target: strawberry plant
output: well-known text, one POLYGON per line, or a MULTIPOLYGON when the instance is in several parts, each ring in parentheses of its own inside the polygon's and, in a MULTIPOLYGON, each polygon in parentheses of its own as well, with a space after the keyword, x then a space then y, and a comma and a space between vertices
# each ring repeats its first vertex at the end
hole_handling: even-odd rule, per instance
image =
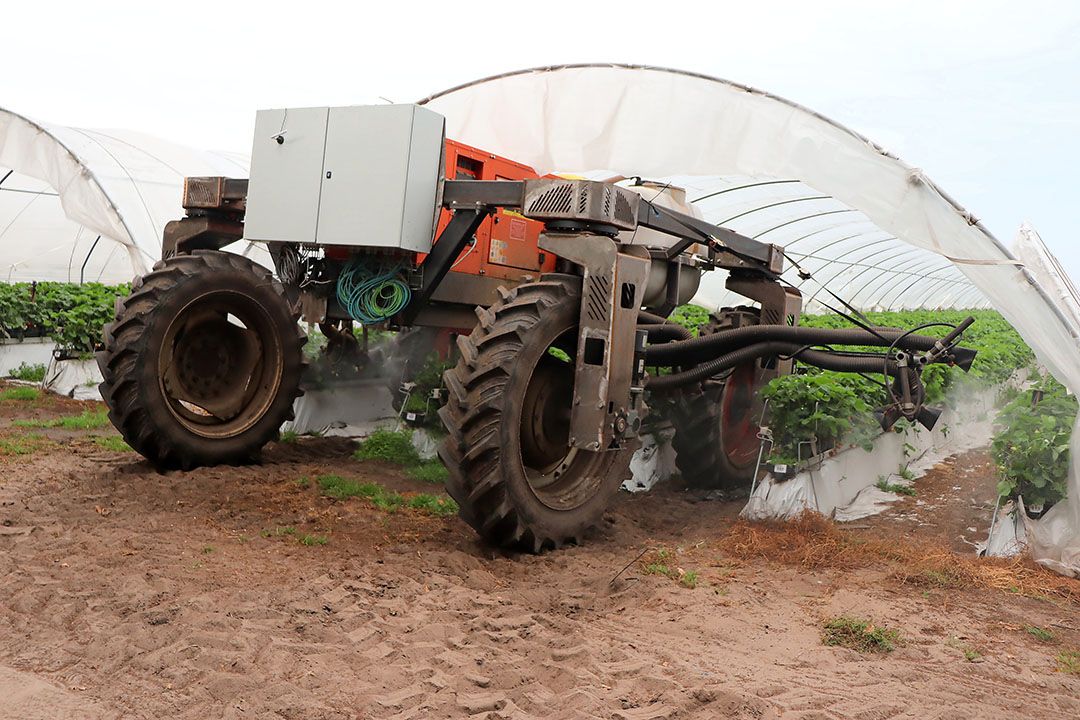
POLYGON ((1070 438, 1078 409, 1077 398, 1068 395, 1064 387, 1048 377, 1037 382, 1035 387, 1022 393, 1005 407, 997 419, 998 430, 990 447, 999 472, 998 494, 1004 498, 1022 497, 1028 507, 1047 507, 1066 497, 1070 438))
POLYGON ((883 398, 883 390, 857 376, 812 369, 804 373, 785 376, 772 380, 761 393, 769 403, 769 424, 773 434, 773 461, 793 462, 799 460, 799 443, 816 437, 819 451, 830 449, 844 442, 870 449, 872 440, 879 432, 872 415, 873 405, 867 398, 873 395, 871 388, 877 388, 878 405, 883 398))
MULTIPOLYGON (((795 374, 773 380, 762 392, 769 401, 769 423, 774 439, 773 459, 790 461, 797 458, 799 443, 816 437, 820 451, 845 443, 868 447, 878 431, 871 412, 888 401, 879 377, 870 378, 800 366, 795 374)), ((875 326, 909 329, 932 323, 956 324, 970 315, 977 320, 964 334, 962 344, 978 352, 969 374, 944 365, 929 366, 923 374, 927 403, 937 404, 947 400, 951 391, 961 382, 982 388, 1001 385, 1018 370, 1033 365, 1034 354, 1008 322, 994 310, 914 310, 898 312, 868 312, 867 319, 875 326)), ((670 317, 695 332, 708 318, 706 310, 691 306, 681 306, 670 317)), ((800 325, 822 328, 852 328, 851 321, 838 315, 803 315, 800 325)), ((949 328, 934 326, 917 331, 921 334, 943 336, 949 328)), ((864 348, 879 352, 883 348, 864 348)))
POLYGON ((69 283, 41 282, 31 283, 0 284, 0 334, 6 337, 52 336, 64 353, 78 355, 92 353, 100 343, 103 326, 113 318, 115 298, 128 294, 128 285, 108 286, 98 283, 75 284, 69 283))

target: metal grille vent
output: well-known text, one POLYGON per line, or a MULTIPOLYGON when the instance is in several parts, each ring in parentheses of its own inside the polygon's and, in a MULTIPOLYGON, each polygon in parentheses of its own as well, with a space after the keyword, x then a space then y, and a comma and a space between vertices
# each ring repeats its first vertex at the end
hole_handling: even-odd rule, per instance
POLYGON ((615 195, 615 205, 614 218, 619 222, 632 224, 636 224, 636 220, 635 213, 626 197, 620 193, 615 195))
POLYGON ((610 286, 609 277, 592 275, 587 278, 585 300, 585 312, 588 319, 598 323, 606 323, 608 318, 608 302, 610 286))
POLYGON ((761 323, 765 325, 772 325, 781 324, 782 318, 782 313, 774 309, 763 309, 761 313, 761 323))
POLYGON ((555 213, 559 214, 571 212, 571 201, 573 193, 573 187, 569 184, 560 184, 553 187, 541 195, 532 203, 528 209, 530 213, 541 214, 555 213))
POLYGON ((223 185, 224 178, 214 177, 187 177, 184 183, 183 206, 191 208, 216 208, 222 204, 223 185))
POLYGON ((637 227, 636 213, 639 196, 624 188, 597 182, 581 180, 540 179, 526 181, 523 206, 523 214, 533 219, 545 221, 565 220, 610 225, 627 231, 637 227))

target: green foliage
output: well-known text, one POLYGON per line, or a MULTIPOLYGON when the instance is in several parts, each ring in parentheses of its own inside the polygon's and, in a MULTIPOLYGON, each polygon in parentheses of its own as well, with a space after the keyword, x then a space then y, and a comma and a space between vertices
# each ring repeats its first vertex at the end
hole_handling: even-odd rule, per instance
POLYGON ((948 640, 946 645, 960 651, 963 655, 966 661, 974 663, 982 660, 983 658, 980 652, 966 643, 962 642, 959 638, 953 637, 948 640))
POLYGON ((671 576, 672 571, 666 563, 654 562, 652 563, 648 563, 645 567, 645 572, 648 574, 655 574, 667 576, 671 576))
POLYGON ((29 364, 24 361, 17 367, 10 372, 9 377, 19 380, 31 382, 43 382, 47 371, 46 365, 41 363, 33 364, 29 364))
POLYGON ((1080 675, 1080 651, 1074 650, 1070 651, 1064 651, 1059 654, 1056 659, 1058 664, 1058 670, 1061 672, 1074 675, 1080 675))
POLYGON ((1050 505, 1065 497, 1067 490, 1067 475, 1069 455, 1069 442, 1078 407, 1076 398, 1068 395, 1063 387, 1051 378, 1045 378, 1038 383, 1036 388, 1024 392, 1006 406, 997 419, 998 430, 992 442, 991 449, 1001 477, 998 486, 998 494, 1004 498, 1022 496, 1027 506, 1050 505), (1043 398, 1033 406, 1033 392, 1043 392, 1043 398))
POLYGON ((567 362, 568 363, 573 361, 569 354, 557 347, 548 347, 547 353, 553 357, 563 362, 567 362))
POLYGON ((826 371, 813 370, 804 374, 790 375, 774 379, 762 390, 762 396, 769 401, 769 414, 774 443, 773 450, 774 459, 798 460, 799 443, 817 436, 819 451, 834 447, 843 441, 869 449, 871 441, 879 431, 872 415, 873 406, 866 398, 871 394, 866 381, 861 377, 826 371))
POLYGON ((848 617, 838 617, 827 621, 824 625, 822 640, 825 645, 846 647, 864 653, 884 653, 893 651, 901 641, 899 632, 882 626, 878 626, 866 620, 848 617))
POLYGON ((93 353, 101 344, 103 326, 114 318, 115 297, 129 294, 128 285, 108 286, 98 283, 75 284, 71 283, 41 282, 31 283, 0 284, 0 335, 7 337, 51 336, 64 352, 75 354, 93 353))
POLYGON ((454 365, 454 360, 440 358, 437 352, 433 352, 428 355, 420 369, 408 380, 416 385, 409 394, 403 406, 403 412, 423 416, 419 421, 413 422, 414 426, 422 427, 438 432, 445 432, 437 413, 443 402, 433 396, 434 392, 442 389, 442 379, 444 372, 454 365))
MULTIPOLYGON (((977 350, 978 354, 968 376, 987 385, 1003 382, 1019 369, 1031 366, 1034 360, 1034 354, 1011 325, 998 312, 991 310, 914 310, 897 312, 867 312, 866 316, 874 326, 909 329, 928 323, 942 323, 957 324, 969 316, 974 317, 976 322, 962 335, 961 345, 977 350)), ((925 379, 929 402, 938 402, 949 388, 965 376, 961 370, 944 366, 934 366, 926 371, 925 379)), ((853 326, 844 318, 832 314, 802 316, 799 325, 826 328, 844 328, 853 326)), ((946 327, 931 327, 917 332, 924 335, 942 336, 951 330, 946 327)))
POLYGON ((0 455, 26 455, 31 454, 43 448, 48 444, 46 439, 42 435, 34 433, 27 433, 16 436, 0 438, 0 455))
POLYGON ((85 410, 79 415, 63 417, 40 421, 14 421, 13 425, 24 425, 30 427, 58 428, 72 430, 86 430, 103 428, 110 424, 107 412, 104 408, 95 410, 85 410))
POLYGON ((1030 625, 1025 627, 1025 631, 1034 638, 1039 641, 1045 643, 1049 643, 1054 641, 1055 635, 1053 631, 1047 628, 1044 628, 1037 626, 1030 625))
POLYGON ((279 443, 290 444, 296 443, 299 438, 299 433, 293 430, 288 430, 281 433, 279 439, 279 443))
POLYGON ((114 452, 133 452, 132 448, 119 436, 111 435, 109 436, 95 436, 93 439, 96 444, 107 450, 114 452))
POLYGON ((13 387, 0 391, 0 401, 30 401, 37 400, 40 396, 40 392, 37 388, 31 387, 13 387))
POLYGON ((376 508, 389 512, 395 512, 402 508, 410 508, 428 514, 441 517, 453 515, 458 512, 458 505, 450 498, 423 493, 406 496, 390 490, 376 483, 368 482, 363 483, 336 475, 324 475, 315 479, 324 495, 337 499, 345 499, 351 497, 362 497, 371 502, 376 508))
POLYGON ((914 496, 917 494, 915 488, 909 485, 888 482, 887 478, 881 477, 876 484, 877 488, 883 491, 908 496, 914 496))
POLYGON ((409 469, 407 473, 410 478, 417 481, 435 484, 442 484, 448 479, 449 474, 446 468, 439 459, 432 459, 421 463, 409 469))
MULTIPOLYGON (((883 379, 800 367, 799 374, 773 379, 764 390, 762 396, 769 399, 769 423, 774 439, 773 460, 793 463, 798 457, 798 443, 816 437, 820 451, 845 443, 869 449, 879 431, 871 413, 889 400, 884 388, 877 382, 883 379)), ((982 310, 919 311, 866 313, 870 322, 877 326, 910 329, 928 323, 958 323, 971 314, 977 320, 962 337, 962 344, 978 351, 970 373, 965 375, 960 369, 939 364, 928 367, 923 374, 927 404, 939 404, 960 382, 985 386, 1000 385, 1019 369, 1031 366, 1035 356, 1015 331, 996 311, 982 310)), ((837 315, 807 315, 800 320, 800 325, 823 328, 848 328, 852 323, 837 315)), ((946 327, 931 327, 917 331, 921 334, 941 336, 950 330, 946 327)), ((884 348, 865 348, 879 353, 884 348)))
POLYGON ((455 501, 448 497, 443 497, 425 493, 421 493, 410 496, 406 502, 407 507, 414 509, 427 514, 439 517, 453 516, 458 513, 459 508, 455 501))
POLYGON ((692 334, 697 335, 700 326, 708 322, 710 317, 710 311, 704 308, 693 305, 683 305, 676 308, 669 317, 670 320, 681 325, 690 331, 692 334))
POLYGON ((70 430, 84 430, 99 429, 110 424, 106 409, 88 410, 79 415, 43 420, 15 420, 12 424, 19 427, 52 428, 58 428, 70 430))
MULTIPOLYGON (((290 537, 295 538, 299 544, 310 547, 326 545, 330 539, 325 535, 317 535, 305 533, 300 533, 295 526, 288 525, 286 526, 277 526, 271 529, 265 529, 260 532, 260 535, 265 538, 273 538, 290 537)), ((208 546, 202 550, 205 553, 213 552, 213 548, 208 546)), ((241 543, 247 539, 241 536, 241 543)))
POLYGON ((379 460, 396 464, 412 466, 420 464, 420 457, 412 442, 412 432, 407 430, 392 430, 380 428, 361 442, 359 447, 354 454, 354 458, 360 460, 379 460))

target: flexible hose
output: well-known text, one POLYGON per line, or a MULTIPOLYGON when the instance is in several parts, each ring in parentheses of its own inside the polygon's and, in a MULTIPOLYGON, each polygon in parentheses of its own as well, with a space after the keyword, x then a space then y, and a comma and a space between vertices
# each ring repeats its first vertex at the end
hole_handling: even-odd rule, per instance
POLYGON ((684 372, 661 376, 649 376, 647 383, 648 390, 664 391, 703 381, 733 367, 768 356, 796 355, 800 361, 823 369, 854 373, 863 372, 880 373, 884 367, 890 375, 895 376, 898 370, 895 360, 881 355, 850 355, 806 349, 804 345, 781 341, 767 341, 740 348, 684 372))
MULTIPOLYGON (((733 352, 741 348, 767 342, 780 342, 793 344, 797 347, 811 345, 855 345, 887 347, 894 343, 902 349, 926 351, 933 348, 938 339, 932 337, 910 334, 895 329, 879 330, 877 335, 862 329, 830 329, 788 326, 784 325, 756 325, 720 331, 706 336, 651 346, 646 349, 646 361, 648 365, 690 365, 709 361, 720 354, 733 352)), ((874 371, 880 371, 880 365, 874 371)))
POLYGON ((677 324, 667 318, 644 310, 640 310, 638 316, 638 325, 677 324))
POLYGON ((648 339, 650 343, 663 343, 671 341, 679 341, 693 339, 692 333, 681 325, 662 316, 640 309, 637 321, 638 329, 645 329, 648 333, 648 339))
POLYGON ((676 324, 658 325, 656 324, 640 325, 639 328, 645 330, 648 334, 648 341, 653 344, 658 343, 665 343, 673 340, 678 341, 687 340, 693 337, 688 330, 680 325, 676 324))

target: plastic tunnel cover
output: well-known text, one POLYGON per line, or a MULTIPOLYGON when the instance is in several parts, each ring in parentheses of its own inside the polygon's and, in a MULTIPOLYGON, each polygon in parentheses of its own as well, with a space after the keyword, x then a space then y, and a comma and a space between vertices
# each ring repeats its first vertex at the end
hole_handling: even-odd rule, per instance
MULTIPOLYGON (((41 280, 125 282, 147 271, 159 257, 164 224, 183 215, 181 196, 184 176, 211 175, 248 177, 248 158, 243 154, 207 152, 129 130, 93 130, 40 123, 0 108, 0 282, 41 280)), ((267 265, 269 258, 260 247, 253 258, 267 265)))
MULTIPOLYGON (((786 237, 796 260, 802 251, 811 271, 820 273, 835 293, 851 295, 863 306, 904 307, 977 306, 988 300, 1019 331, 1045 366, 1073 392, 1080 391, 1080 330, 1064 309, 1067 301, 1048 292, 1028 269, 973 216, 925 176, 863 136, 800 105, 756 89, 703 75, 647 66, 575 65, 531 69, 480 80, 441 92, 420 101, 447 117, 447 136, 529 164, 539 171, 599 171, 656 178, 677 176, 720 177, 716 187, 731 183, 772 182, 770 189, 713 202, 707 186, 699 186, 698 205, 706 216, 775 243, 786 237), (820 237, 812 241, 803 237, 820 229, 820 237)), ((1035 559, 1061 572, 1080 575, 1080 480, 1075 460, 1080 456, 1080 434, 1073 432, 1069 501, 1057 504, 1034 528, 1032 550, 1035 559), (1058 529, 1039 534, 1038 528, 1052 524, 1058 529)), ((711 304, 723 299, 711 283, 703 287, 704 299, 711 304)))

